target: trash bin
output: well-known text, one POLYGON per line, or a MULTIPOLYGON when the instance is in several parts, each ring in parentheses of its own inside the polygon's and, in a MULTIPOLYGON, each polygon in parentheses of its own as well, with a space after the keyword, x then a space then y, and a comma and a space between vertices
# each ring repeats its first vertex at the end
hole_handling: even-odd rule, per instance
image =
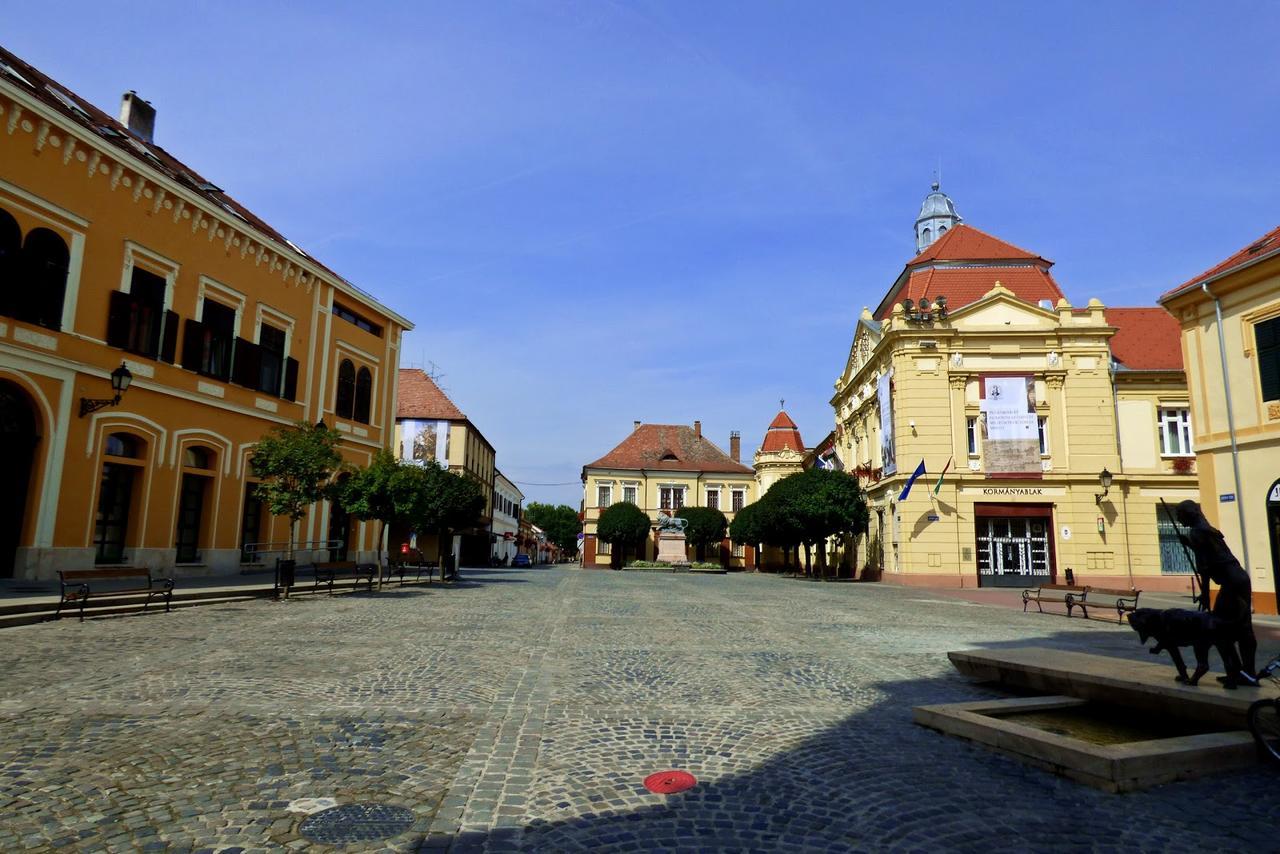
POLYGON ((296 560, 290 559, 277 559, 277 579, 276 584, 277 588, 282 588, 287 589, 294 586, 296 567, 296 560))

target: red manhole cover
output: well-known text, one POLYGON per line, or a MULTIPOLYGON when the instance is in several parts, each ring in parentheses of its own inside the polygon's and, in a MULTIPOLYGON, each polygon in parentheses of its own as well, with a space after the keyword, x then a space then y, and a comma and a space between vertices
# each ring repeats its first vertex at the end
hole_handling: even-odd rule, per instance
POLYGON ((644 786, 651 792, 663 794, 677 793, 692 788, 698 782, 694 776, 686 772, 677 770, 670 770, 649 775, 644 780, 644 786))

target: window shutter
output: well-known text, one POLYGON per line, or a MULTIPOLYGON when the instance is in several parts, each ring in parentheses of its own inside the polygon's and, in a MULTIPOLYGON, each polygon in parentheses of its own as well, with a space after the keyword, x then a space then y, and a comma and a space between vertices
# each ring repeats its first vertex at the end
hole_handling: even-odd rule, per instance
POLYGON ((260 350, 257 344, 243 338, 235 338, 231 381, 244 387, 256 390, 258 385, 260 365, 260 350))
POLYGON ((190 318, 185 321, 182 354, 182 367, 188 370, 195 371, 200 370, 203 353, 203 324, 190 318))
POLYGON ((1258 360, 1263 400, 1268 402, 1280 400, 1280 346, 1260 351, 1258 360))
POLYGON ((109 295, 109 300, 107 334, 107 342, 110 347, 126 348, 128 344, 130 318, 133 300, 130 294, 120 291, 112 290, 109 295))
POLYGON ((165 312, 160 354, 159 359, 171 364, 175 361, 178 332, 179 318, 176 312, 169 310, 165 312))
POLYGON ((285 399, 291 401, 296 401, 299 368, 299 364, 297 360, 293 358, 287 358, 285 362, 285 369, 284 388, 281 396, 285 399))

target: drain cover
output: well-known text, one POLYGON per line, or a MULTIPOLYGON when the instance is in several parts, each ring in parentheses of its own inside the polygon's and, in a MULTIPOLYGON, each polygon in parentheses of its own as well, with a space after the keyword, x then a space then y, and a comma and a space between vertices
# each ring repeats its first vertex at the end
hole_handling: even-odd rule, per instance
POLYGON ((695 777, 687 772, 676 770, 671 770, 648 775, 643 782, 648 790, 655 793, 666 794, 682 792, 695 786, 697 782, 695 777))
POLYGON ((372 803, 339 805, 310 815, 302 823, 299 829, 301 835, 311 841, 330 844, 343 844, 355 842, 382 840, 399 834, 408 829, 414 822, 414 815, 411 810, 401 807, 372 803))

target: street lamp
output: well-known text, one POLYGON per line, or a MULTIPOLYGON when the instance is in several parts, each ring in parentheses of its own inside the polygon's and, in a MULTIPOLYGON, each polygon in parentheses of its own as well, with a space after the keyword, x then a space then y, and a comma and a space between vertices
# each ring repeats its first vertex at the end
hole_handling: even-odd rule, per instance
POLYGON ((1101 501, 1106 497, 1113 482, 1113 476, 1111 472, 1104 467, 1099 476, 1099 482, 1103 490, 1101 494, 1095 494, 1095 504, 1100 505, 1101 501))
POLYGON ((108 406, 114 406, 119 404, 123 395, 129 387, 133 377, 123 360, 121 365, 110 373, 111 386, 114 392, 114 398, 95 399, 81 397, 79 414, 82 418, 87 414, 108 406))

